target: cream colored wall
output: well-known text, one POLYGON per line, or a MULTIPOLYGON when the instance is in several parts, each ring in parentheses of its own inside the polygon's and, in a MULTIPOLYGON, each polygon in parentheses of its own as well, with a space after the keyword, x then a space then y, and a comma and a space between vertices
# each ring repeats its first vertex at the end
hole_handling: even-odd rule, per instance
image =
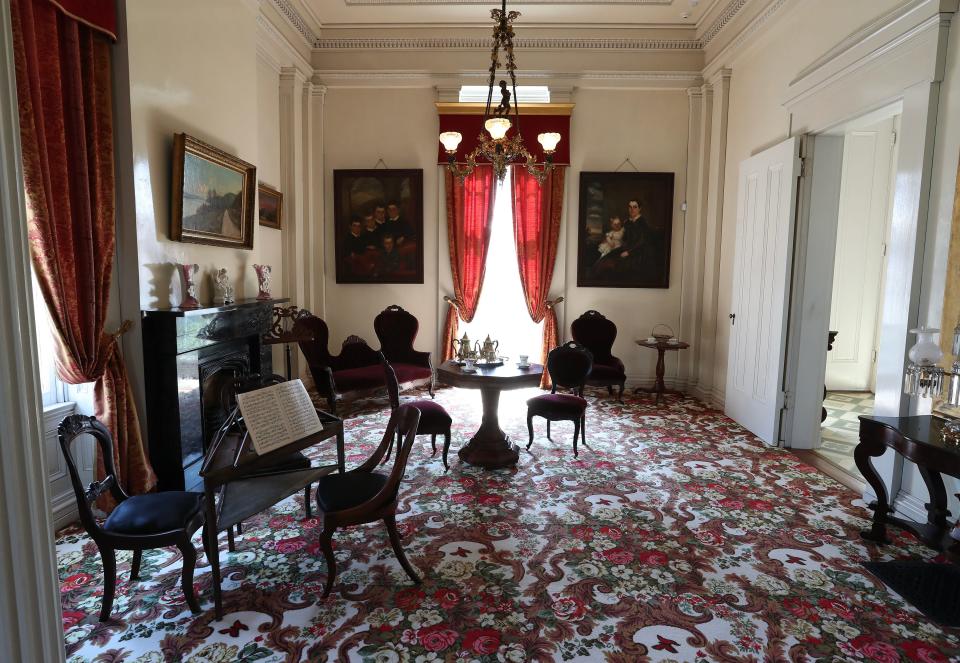
POLYGON ((238 299, 257 295, 256 280, 252 265, 261 261, 273 264, 275 290, 279 290, 281 268, 278 239, 264 237, 277 231, 263 230, 255 223, 253 251, 176 242, 169 240, 172 136, 176 132, 185 132, 259 166, 257 32, 256 3, 231 0, 206 0, 201 4, 188 0, 132 0, 126 3, 129 67, 130 115, 141 307, 177 305, 181 292, 171 264, 189 262, 200 264, 199 300, 205 304, 212 301, 210 274, 216 267, 226 267, 232 275, 238 299))
POLYGON ((432 88, 400 89, 358 89, 329 87, 325 95, 323 117, 325 280, 325 319, 330 329, 330 350, 335 353, 346 337, 354 333, 364 338, 374 347, 380 347, 373 329, 373 320, 378 313, 391 304, 398 304, 419 318, 420 330, 416 344, 418 349, 433 352, 436 358, 440 322, 437 314, 438 288, 438 177, 436 165, 439 123, 434 103, 436 94, 432 88), (424 255, 424 284, 337 284, 335 271, 333 170, 373 168, 380 158, 391 169, 423 169, 424 255))
POLYGON ((856 30, 902 3, 898 0, 806 0, 783 9, 764 30, 753 35, 749 47, 739 50, 733 60, 715 60, 709 67, 726 66, 732 68, 727 144, 718 309, 717 350, 715 365, 714 383, 721 392, 725 388, 729 327, 726 322, 731 306, 733 252, 734 254, 739 164, 746 158, 789 137, 791 132, 790 115, 784 107, 788 85, 800 71, 856 30))
MULTIPOLYGON (((273 66, 258 59, 256 73, 257 109, 257 168, 258 179, 276 189, 283 189, 280 185, 280 128, 279 105, 279 82, 278 73, 273 66)), ((283 259, 282 230, 258 226, 255 246, 260 260, 273 267, 275 276, 274 294, 282 294, 282 277, 283 259)))
MULTIPOLYGON (((618 335, 612 352, 624 361, 629 380, 646 379, 654 375, 657 353, 636 347, 634 339, 647 337, 655 324, 665 323, 679 333, 684 214, 680 210, 686 188, 688 101, 686 90, 577 90, 574 96, 576 106, 571 121, 571 167, 568 175, 565 208, 565 249, 559 255, 566 265, 558 265, 558 271, 565 274, 566 297, 562 321, 564 338, 569 338, 569 323, 587 310, 596 309, 617 324, 618 335), (627 157, 641 171, 674 173, 674 208, 669 289, 653 289, 576 287, 580 171, 614 171, 627 157)), ((668 353, 667 366, 668 380, 676 374, 676 353, 668 353)), ((619 170, 631 171, 631 165, 625 164, 619 170)))

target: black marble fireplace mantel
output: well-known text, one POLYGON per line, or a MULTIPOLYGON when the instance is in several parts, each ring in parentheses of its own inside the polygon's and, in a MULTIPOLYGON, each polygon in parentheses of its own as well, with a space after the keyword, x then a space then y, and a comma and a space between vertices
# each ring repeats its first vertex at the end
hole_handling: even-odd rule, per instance
POLYGON ((145 309, 141 312, 144 353, 148 443, 151 462, 158 476, 160 490, 203 490, 199 472, 203 455, 226 414, 223 402, 223 391, 239 374, 272 372, 271 347, 263 345, 261 338, 271 328, 274 306, 290 300, 283 298, 268 300, 246 299, 227 305, 191 309, 145 309))

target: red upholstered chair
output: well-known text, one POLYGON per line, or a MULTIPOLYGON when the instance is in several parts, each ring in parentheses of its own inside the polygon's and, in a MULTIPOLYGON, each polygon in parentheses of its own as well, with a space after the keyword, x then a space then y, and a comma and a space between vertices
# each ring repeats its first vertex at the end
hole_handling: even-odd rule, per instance
POLYGON ((589 349, 575 342, 571 341, 551 350, 548 356, 547 366, 553 386, 550 394, 533 397, 527 401, 528 410, 527 419, 529 441, 526 448, 529 449, 534 439, 533 417, 538 416, 547 419, 547 438, 553 440, 550 436, 550 421, 573 420, 574 426, 573 448, 575 458, 578 454, 577 441, 581 434, 585 444, 585 413, 588 403, 583 397, 584 385, 594 363, 589 349), (557 386, 573 389, 573 394, 557 394, 557 386))
POLYGON ((434 397, 433 384, 433 370, 430 352, 418 352, 413 348, 419 327, 418 319, 398 305, 391 305, 378 314, 374 321, 374 328, 381 346, 380 350, 394 369, 399 383, 402 387, 426 385, 431 396, 434 397))
POLYGON ((336 414, 336 403, 348 394, 355 396, 371 394, 386 386, 380 359, 380 354, 374 350, 360 337, 350 336, 344 341, 339 355, 331 355, 328 350, 329 331, 325 321, 315 316, 309 316, 297 320, 294 324, 294 329, 305 328, 313 340, 299 342, 298 344, 305 357, 318 391, 328 401, 330 412, 336 414))
POLYGON ((617 335, 617 328, 614 323, 595 310, 589 310, 571 324, 572 339, 589 349, 593 357, 593 367, 586 381, 586 385, 607 387, 609 395, 613 395, 613 385, 619 385, 618 401, 622 401, 626 378, 623 361, 611 354, 612 347, 617 335))
POLYGON ((385 523, 393 550, 403 568, 415 583, 420 584, 420 579, 403 552, 395 521, 399 489, 417 430, 420 414, 416 408, 405 406, 393 412, 381 442, 372 456, 359 467, 345 473, 329 474, 319 479, 316 493, 318 506, 323 515, 323 528, 318 541, 327 563, 327 577, 323 598, 327 597, 333 587, 337 572, 332 545, 332 538, 336 529, 381 520, 385 523), (375 471, 393 440, 398 434, 404 435, 391 471, 388 476, 375 471))
POLYGON ((81 524, 99 549, 104 571, 104 589, 99 621, 107 621, 110 617, 116 586, 116 550, 133 550, 130 580, 138 580, 143 550, 176 545, 182 555, 181 581, 186 602, 193 613, 201 612, 193 588, 193 576, 196 559, 196 551, 191 541, 193 535, 205 522, 204 497, 202 493, 171 491, 128 496, 117 482, 113 454, 113 441, 109 430, 93 417, 82 415, 72 415, 65 418, 58 427, 58 439, 76 497, 81 524), (105 465, 106 477, 84 489, 71 452, 73 441, 85 434, 91 435, 99 446, 105 465), (104 493, 109 492, 118 504, 102 524, 97 522, 90 505, 104 493))
MULTIPOLYGON (((413 400, 403 405, 417 408, 421 413, 416 435, 431 435, 432 455, 436 455, 436 435, 444 435, 443 458, 444 467, 448 469, 447 458, 451 437, 452 418, 441 405, 431 400, 413 400)), ((399 385, 395 371, 389 362, 384 358, 383 365, 391 411, 395 413, 400 408, 399 385)), ((384 462, 390 458, 393 442, 387 450, 384 462)), ((397 444, 400 445, 400 434, 398 430, 397 435, 397 444)))

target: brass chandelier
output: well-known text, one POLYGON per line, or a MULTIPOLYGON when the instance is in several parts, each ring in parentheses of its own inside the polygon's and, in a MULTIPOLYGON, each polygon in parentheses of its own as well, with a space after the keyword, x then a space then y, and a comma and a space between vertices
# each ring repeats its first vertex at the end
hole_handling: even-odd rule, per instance
POLYGON ((520 16, 520 12, 514 11, 507 12, 505 0, 501 9, 490 10, 495 23, 493 34, 494 39, 489 72, 488 92, 484 115, 484 130, 478 135, 478 146, 466 156, 464 164, 457 164, 456 152, 463 136, 458 132, 444 132, 438 137, 447 154, 448 169, 461 180, 473 172, 477 164, 477 159, 482 157, 491 163, 498 181, 504 181, 508 164, 522 160, 527 171, 541 183, 553 168, 553 156, 561 137, 559 133, 552 132, 538 134, 538 140, 545 155, 545 162, 541 167, 524 146, 520 130, 516 86, 513 21, 520 16), (501 48, 505 54, 505 69, 509 75, 512 95, 504 79, 499 82, 501 101, 495 108, 491 109, 497 71, 501 68, 500 54, 501 48), (512 126, 517 127, 514 136, 508 138, 506 134, 512 126), (510 118, 512 106, 513 123, 510 118))

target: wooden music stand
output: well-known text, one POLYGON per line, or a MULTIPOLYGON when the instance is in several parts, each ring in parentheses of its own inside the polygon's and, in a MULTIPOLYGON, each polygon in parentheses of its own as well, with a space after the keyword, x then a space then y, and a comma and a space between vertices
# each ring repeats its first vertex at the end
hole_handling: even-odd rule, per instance
POLYGON ((220 581, 218 534, 300 491, 323 476, 337 470, 342 474, 345 470, 344 436, 342 420, 328 413, 316 410, 323 427, 321 431, 261 455, 255 452, 238 408, 234 408, 227 420, 219 430, 204 459, 200 474, 203 479, 206 502, 206 526, 204 530, 204 545, 211 567, 216 615, 219 620, 223 615, 220 581), (337 463, 333 465, 287 470, 273 470, 285 457, 332 438, 336 439, 337 463), (215 499, 219 492, 219 501, 215 499))

